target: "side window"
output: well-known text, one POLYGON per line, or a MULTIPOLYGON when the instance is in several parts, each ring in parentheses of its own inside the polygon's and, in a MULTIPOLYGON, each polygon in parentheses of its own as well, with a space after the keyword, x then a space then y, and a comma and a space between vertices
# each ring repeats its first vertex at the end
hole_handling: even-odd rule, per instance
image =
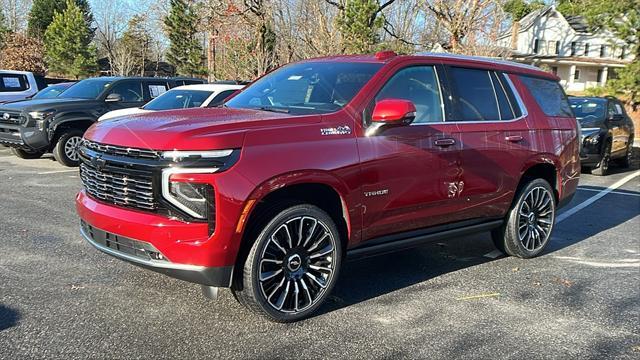
POLYGON ((217 94, 210 102, 207 106, 208 107, 214 107, 218 106, 224 102, 228 97, 237 91, 238 90, 226 90, 217 94))
POLYGON ((148 92, 148 96, 150 99, 154 99, 159 96, 163 94, 168 90, 168 86, 167 83, 161 82, 151 82, 145 84, 147 92, 148 92))
POLYGON ((416 108, 416 117, 413 123, 426 123, 439 122, 443 121, 442 102, 436 74, 433 66, 415 66, 400 70, 388 81, 380 91, 375 98, 375 102, 385 99, 392 98, 409 100, 413 102, 416 108))
POLYGON ((500 120, 500 115, 498 108, 497 99, 491 77, 490 72, 486 70, 451 67, 449 73, 454 92, 453 98, 457 113, 455 120, 472 121, 500 120))
POLYGON ((502 83, 498 79, 498 78, 494 72, 491 72, 491 79, 495 92, 498 103, 499 113, 501 120, 511 120, 515 118, 513 105, 510 102, 506 94, 506 89, 502 83))
POLYGON ((520 78, 529 91, 533 96, 540 107, 547 116, 568 117, 573 117, 573 113, 563 90, 559 83, 553 80, 544 79, 526 76, 520 76, 520 78))
POLYGON ((16 75, 4 74, 0 76, 0 90, 3 92, 7 92, 24 91, 30 88, 27 80, 24 75, 16 75))
POLYGON ((139 81, 124 81, 116 83, 110 90, 108 94, 119 94, 122 98, 122 102, 142 102, 143 100, 142 83, 139 81))

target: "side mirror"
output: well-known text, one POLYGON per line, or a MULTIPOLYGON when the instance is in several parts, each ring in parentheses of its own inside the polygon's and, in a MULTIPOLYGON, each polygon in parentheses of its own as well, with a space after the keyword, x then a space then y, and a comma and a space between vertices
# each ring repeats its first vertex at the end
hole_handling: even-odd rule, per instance
POLYGON ((372 123, 370 127, 367 131, 367 136, 374 135, 381 127, 397 126, 408 125, 416 118, 416 107, 411 101, 402 99, 384 99, 376 103, 371 117, 372 123))
POLYGON ((122 96, 119 94, 115 93, 111 93, 105 98, 105 102, 118 102, 122 101, 122 96))

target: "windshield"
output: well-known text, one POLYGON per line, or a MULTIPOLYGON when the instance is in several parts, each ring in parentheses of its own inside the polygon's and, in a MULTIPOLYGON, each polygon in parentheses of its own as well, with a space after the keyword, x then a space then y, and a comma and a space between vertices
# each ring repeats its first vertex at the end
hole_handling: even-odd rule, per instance
POLYGON ((588 121, 596 121, 605 119, 606 109, 606 100, 602 99, 576 98, 570 98, 569 101, 574 114, 577 120, 581 122, 588 121))
POLYGON ((258 109, 268 111, 286 112, 296 114, 310 114, 334 112, 345 106, 360 90, 382 66, 382 64, 372 63, 306 62, 286 66, 269 74, 258 80, 226 103, 229 108, 237 108, 258 109))
POLYGON ((40 91, 33 96, 33 99, 45 99, 58 97, 67 87, 66 86, 58 85, 52 85, 40 91))
POLYGON ((144 106, 143 109, 156 111, 187 108, 200 107, 204 102, 212 93, 211 91, 195 90, 184 90, 174 89, 176 90, 171 90, 161 95, 144 106))
POLYGON ((104 89, 110 85, 114 81, 111 79, 102 79, 99 78, 95 79, 86 79, 79 82, 75 84, 63 92, 57 97, 62 98, 74 98, 91 99, 95 99, 101 94, 104 89))

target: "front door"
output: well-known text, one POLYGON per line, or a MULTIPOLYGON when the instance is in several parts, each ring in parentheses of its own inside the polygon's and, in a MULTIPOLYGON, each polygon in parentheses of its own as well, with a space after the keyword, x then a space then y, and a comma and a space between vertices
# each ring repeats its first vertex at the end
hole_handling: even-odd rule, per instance
MULTIPOLYGON (((415 65, 399 69, 385 82, 368 108, 373 109, 375 102, 390 98, 410 100, 416 107, 416 117, 411 125, 377 130, 377 134, 358 137, 363 185, 363 241, 383 235, 407 231, 456 220, 455 205, 448 200, 459 194, 460 163, 459 154, 460 140, 456 125, 444 124, 443 98, 435 65, 415 65)), ((369 120, 365 113, 365 124, 369 120)))
POLYGON ((140 107, 144 105, 144 96, 142 84, 142 81, 136 80, 124 80, 118 82, 112 86, 107 95, 114 94, 120 95, 121 100, 116 102, 106 102, 110 110, 114 110, 124 108, 140 107))

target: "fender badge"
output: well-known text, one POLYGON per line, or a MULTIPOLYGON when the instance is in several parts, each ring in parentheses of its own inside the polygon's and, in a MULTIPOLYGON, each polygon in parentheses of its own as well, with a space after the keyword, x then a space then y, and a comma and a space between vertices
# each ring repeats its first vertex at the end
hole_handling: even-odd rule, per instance
POLYGON ((341 126, 330 128, 324 128, 320 129, 321 131, 321 135, 325 136, 330 135, 346 135, 351 134, 351 129, 350 127, 345 125, 346 126, 341 126))

